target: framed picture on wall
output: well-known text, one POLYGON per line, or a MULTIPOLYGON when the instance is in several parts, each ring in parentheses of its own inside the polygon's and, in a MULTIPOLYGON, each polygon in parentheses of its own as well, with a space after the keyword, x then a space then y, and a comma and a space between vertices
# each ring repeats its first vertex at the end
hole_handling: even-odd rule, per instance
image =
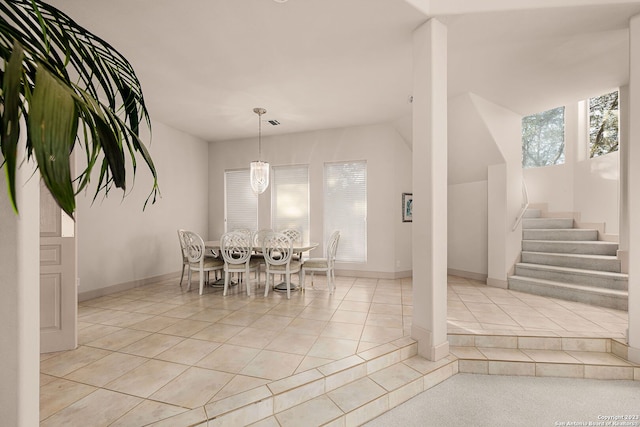
POLYGON ((412 193, 402 193, 402 222, 412 222, 412 203, 413 197, 412 193))

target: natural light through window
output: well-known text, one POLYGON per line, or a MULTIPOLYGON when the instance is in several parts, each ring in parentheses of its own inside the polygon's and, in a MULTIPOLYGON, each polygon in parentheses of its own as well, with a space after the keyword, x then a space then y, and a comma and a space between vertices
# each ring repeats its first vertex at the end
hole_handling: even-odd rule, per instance
POLYGON ((293 166, 282 166, 273 168, 272 187, 272 229, 279 231, 292 228, 299 230, 302 234, 303 241, 309 241, 309 174, 307 165, 295 165, 293 166))
POLYGON ((522 162, 523 168, 528 168, 562 164, 565 162, 565 156, 564 149, 565 145, 564 132, 564 107, 560 107, 549 110, 522 118, 522 162))
POLYGON ((340 231, 341 235, 336 257, 336 261, 349 262, 367 262, 367 169, 365 160, 358 162, 330 163, 325 164, 324 182, 324 241, 326 242, 331 234, 336 230, 340 231))
POLYGON ((600 96, 589 99, 589 150, 591 158, 617 151, 619 143, 619 114, 618 91, 614 91, 600 96))
POLYGON ((258 221, 258 198, 252 190, 250 184, 250 172, 248 168, 243 170, 225 171, 225 230, 230 231, 238 229, 243 229, 256 230, 258 221))

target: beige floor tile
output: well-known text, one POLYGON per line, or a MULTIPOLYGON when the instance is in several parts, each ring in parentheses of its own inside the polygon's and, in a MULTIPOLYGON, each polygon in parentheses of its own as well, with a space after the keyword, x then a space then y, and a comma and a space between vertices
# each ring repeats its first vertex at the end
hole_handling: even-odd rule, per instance
POLYGON ((148 332, 129 329, 122 329, 113 333, 97 339, 88 343, 87 346, 95 347, 107 350, 116 351, 151 334, 148 332))
POLYGON ((233 379, 233 374, 201 368, 195 367, 191 367, 151 395, 150 399, 188 408, 193 409, 205 404, 228 383, 233 379))
POLYGON ((218 323, 239 326, 249 326, 261 317, 263 316, 258 313, 253 313, 242 311, 236 311, 229 315, 218 321, 218 323))
POLYGON ((563 351, 553 350, 522 349, 521 351, 527 355, 528 357, 537 362, 552 363, 562 363, 566 364, 579 363, 581 362, 567 353, 563 351))
POLYGON ((241 375, 235 375, 226 385, 211 398, 209 402, 214 402, 251 390, 264 385, 270 382, 270 380, 241 375))
POLYGON ((299 373, 304 372, 310 369, 321 367, 330 363, 334 361, 331 359, 322 358, 309 356, 305 356, 304 358, 294 373, 299 373))
POLYGON ((209 354, 221 345, 223 344, 210 341, 187 338, 165 351, 155 356, 156 359, 172 362, 193 365, 209 354))
POLYGON ((630 366, 630 364, 622 359, 610 353, 589 352, 577 351, 566 351, 568 354, 581 362, 587 364, 599 365, 622 366, 630 366))
POLYGON ((302 355, 306 355, 317 340, 317 337, 313 335, 302 334, 286 331, 281 333, 270 342, 264 349, 275 351, 297 354, 302 355))
POLYGON ((157 333, 143 338, 138 341, 120 349, 119 352, 145 357, 151 358, 174 346, 184 340, 184 338, 176 336, 157 333))
POLYGON ((332 391, 326 394, 332 401, 336 403, 341 410, 347 413, 380 397, 386 392, 384 388, 377 384, 369 378, 365 377, 332 391))
POLYGON ((513 361, 529 362, 534 361, 529 357, 524 352, 517 349, 507 348, 478 348, 478 350, 490 360, 513 361))
POLYGON ((191 338, 211 341, 218 342, 225 342, 243 330, 244 326, 231 325, 216 323, 212 325, 205 328, 194 334, 191 338))
POLYGON ((400 314, 396 315, 392 314, 388 314, 376 313, 370 312, 365 323, 367 325, 377 326, 394 327, 402 327, 403 323, 403 316, 400 314))
MULTIPOLYGON (((283 293, 271 292, 267 298, 262 297, 265 288, 252 286, 252 296, 248 298, 243 287, 234 287, 226 298, 220 289, 208 287, 202 297, 194 287, 189 293, 180 289, 174 278, 80 303, 78 331, 81 345, 76 351, 41 354, 42 405, 51 424, 56 416, 68 423, 73 421, 68 408, 75 405, 74 413, 84 416, 79 406, 87 397, 69 393, 70 401, 60 404, 44 387, 55 390, 56 374, 83 381, 85 391, 88 384, 115 384, 133 394, 144 395, 148 389, 164 400, 181 399, 180 405, 196 405, 212 393, 209 403, 226 401, 261 388, 273 378, 328 368, 351 358, 359 360, 363 369, 360 375, 352 376, 353 368, 335 373, 330 391, 342 386, 339 376, 356 380, 366 374, 366 366, 354 352, 372 352, 411 333, 413 302, 410 278, 397 280, 338 277, 336 292, 331 296, 326 289, 324 276, 317 276, 315 289, 293 293, 289 301, 283 293), (142 368, 149 363, 164 363, 177 371, 153 370, 146 379, 142 368), (181 341, 169 348, 159 337, 160 330, 181 341), (123 353, 124 349, 153 359, 123 353), (216 378, 230 379, 222 387, 216 378), (173 397, 173 390, 188 390, 173 397), (349 357, 334 362, 342 353, 349 357), (247 346, 263 347, 264 351, 247 346)), ((609 358, 605 341, 585 340, 579 337, 624 337, 629 315, 625 312, 562 301, 487 286, 477 281, 451 276, 448 288, 448 329, 450 333, 478 333, 481 347, 512 347, 507 351, 491 348, 482 350, 497 357, 537 360, 533 362, 486 361, 465 359, 455 362, 458 370, 488 374, 584 376, 584 365, 569 362, 576 356, 547 350, 573 350, 590 362, 619 363, 609 358), (601 349, 605 356, 579 353, 601 349), (552 340, 541 346, 536 340, 552 340)), ((114 414, 116 427, 151 424, 157 427, 206 424, 203 407, 193 410, 148 399, 126 413, 114 414)), ((439 381, 454 372, 453 357, 486 357, 473 348, 457 348, 452 337, 452 356, 433 363, 415 356, 372 374, 387 389, 410 380, 412 371, 432 376, 439 381), (404 370, 398 373, 386 373, 394 368, 404 370)), ((333 424, 360 423, 373 412, 383 410, 386 398, 372 400, 345 417, 333 401, 334 415, 301 413, 305 416, 320 416, 333 424)), ((626 378, 635 374, 632 366, 603 365, 594 367, 587 374, 596 378, 626 378)), ((279 423, 300 425, 296 407, 281 418, 279 423)), ((261 402, 261 410, 267 411, 273 403, 268 399, 261 402)), ((233 422, 251 418, 224 418, 233 422)))
POLYGON ((53 415, 40 423, 41 427, 67 426, 78 425, 86 423, 96 427, 101 426, 108 426, 143 401, 140 398, 103 389, 99 389, 53 415))
POLYGON ((195 364, 196 366, 232 373, 238 373, 257 356, 260 351, 259 349, 223 344, 195 364))
POLYGON ((295 318, 287 327, 284 331, 287 332, 319 336, 327 324, 328 322, 326 321, 310 319, 295 318))
POLYGON ((372 304, 368 302, 350 301, 342 301, 337 309, 341 310, 361 312, 368 313, 370 308, 372 304))
POLYGON ((40 372, 58 377, 62 377, 74 371, 106 356, 111 352, 101 349, 84 346, 80 346, 75 350, 67 352, 61 352, 52 357, 45 360, 40 363, 40 372))
POLYGON ((114 352, 102 358, 68 374, 66 378, 71 380, 80 382, 98 387, 101 387, 105 385, 144 363, 149 359, 133 355, 118 353, 114 352))
POLYGON ((147 313, 152 314, 159 315, 176 308, 176 304, 170 304, 162 302, 157 302, 146 306, 135 309, 135 311, 142 313, 147 313))
POLYGON ((86 323, 87 326, 83 328, 78 330, 78 345, 84 345, 90 342, 120 330, 123 329, 118 327, 99 324, 92 324, 86 323))
POLYGON ((149 360, 149 361, 126 373, 105 386, 107 389, 146 398, 175 378, 188 368, 187 366, 173 363, 155 360, 149 360))
POLYGON ((287 353, 270 351, 271 350, 263 350, 247 365, 242 370, 239 374, 274 380, 281 379, 293 374, 302 360, 304 356, 287 353))
POLYGON ((322 332, 320 336, 324 337, 344 339, 355 340, 359 340, 365 325, 363 325, 346 323, 330 321, 326 326, 322 332))
POLYGON ((123 314, 120 316, 102 322, 102 324, 120 327, 128 327, 132 325, 149 319, 153 317, 153 314, 148 314, 133 312, 129 312, 123 314))
POLYGON ((209 308, 198 312, 188 318, 191 320, 197 320, 209 322, 215 322, 233 313, 231 310, 215 309, 209 308))
POLYGON ((486 356, 475 347, 461 346, 463 347, 457 346, 450 346, 450 353, 459 358, 464 359, 480 359, 478 360, 486 359, 486 356))
POLYGON ((281 331, 289 325, 294 318, 286 316, 281 316, 270 314, 265 314, 252 323, 249 327, 260 329, 272 330, 277 331, 281 331))
POLYGON ((336 360, 355 354, 359 342, 356 340, 348 340, 335 338, 319 337, 308 353, 309 356, 336 360))
POLYGON ((377 326, 365 325, 362 335, 361 340, 366 342, 377 343, 384 343, 389 342, 402 337, 404 334, 403 328, 393 328, 377 326))
POLYGON ((52 381, 40 386, 40 420, 45 419, 95 391, 96 387, 64 379, 59 379, 51 377, 52 381))
POLYGON ((178 322, 180 319, 173 317, 169 317, 158 315, 159 316, 154 316, 146 320, 130 325, 129 328, 139 330, 150 332, 157 332, 178 322))
POLYGON ((404 364, 394 364, 394 365, 376 372, 368 376, 371 378, 371 379, 386 390, 391 391, 395 390, 420 378, 422 378, 422 374, 415 370, 404 364))
POLYGON ((261 349, 265 347, 281 333, 277 330, 261 329, 247 327, 226 342, 229 344, 248 347, 261 349))
POLYGON ((178 415, 187 411, 187 409, 159 402, 149 400, 145 400, 108 427, 132 427, 143 426, 178 415))
POLYGON ((281 427, 289 427, 310 426, 323 425, 336 418, 343 415, 343 411, 329 398, 324 395, 277 414, 276 417, 281 427))
POLYGON ((332 322, 350 323, 364 325, 367 319, 368 313, 340 309, 336 311, 331 319, 332 322))
POLYGON ((174 335, 182 337, 190 337, 196 334, 207 327, 211 326, 211 323, 203 321, 187 319, 182 319, 170 326, 159 331, 159 333, 170 335, 174 335))

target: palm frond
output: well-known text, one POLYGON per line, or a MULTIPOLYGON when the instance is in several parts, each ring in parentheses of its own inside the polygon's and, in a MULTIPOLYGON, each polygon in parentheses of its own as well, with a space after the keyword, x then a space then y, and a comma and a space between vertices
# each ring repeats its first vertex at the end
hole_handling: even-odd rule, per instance
POLYGON ((87 166, 76 178, 75 194, 89 186, 94 166, 101 162, 94 198, 100 193, 108 194, 111 187, 126 189, 126 158, 131 163, 135 177, 137 158, 142 157, 153 177, 153 186, 145 204, 150 200, 154 201, 159 193, 156 170, 150 155, 140 138, 140 123, 145 122, 150 131, 151 126, 140 83, 130 63, 108 43, 83 28, 61 11, 39 0, 0 0, 0 51, 5 65, 2 78, 1 145, 9 186, 9 196, 15 207, 15 189, 11 187, 15 173, 17 134, 17 119, 21 114, 27 126, 26 154, 35 158, 45 183, 60 206, 69 214, 75 210, 74 192, 68 193, 74 180, 67 172, 69 156, 76 145, 82 146, 86 154, 87 166), (39 88, 40 84, 53 92, 46 94, 39 88), (66 169, 59 164, 65 152, 66 169), (53 155, 55 167, 49 160, 53 155), (63 126, 61 122, 69 120, 68 124, 63 126))

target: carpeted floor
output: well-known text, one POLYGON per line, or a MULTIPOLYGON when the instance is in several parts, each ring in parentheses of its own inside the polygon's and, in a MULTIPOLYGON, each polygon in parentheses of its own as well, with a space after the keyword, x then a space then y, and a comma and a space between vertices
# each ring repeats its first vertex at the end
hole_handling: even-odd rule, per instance
POLYGON ((450 379, 426 391, 368 423, 368 427, 417 426, 421 427, 472 426, 484 427, 507 426, 608 426, 640 426, 640 381, 622 381, 529 377, 519 377, 488 375, 458 374, 450 379))

